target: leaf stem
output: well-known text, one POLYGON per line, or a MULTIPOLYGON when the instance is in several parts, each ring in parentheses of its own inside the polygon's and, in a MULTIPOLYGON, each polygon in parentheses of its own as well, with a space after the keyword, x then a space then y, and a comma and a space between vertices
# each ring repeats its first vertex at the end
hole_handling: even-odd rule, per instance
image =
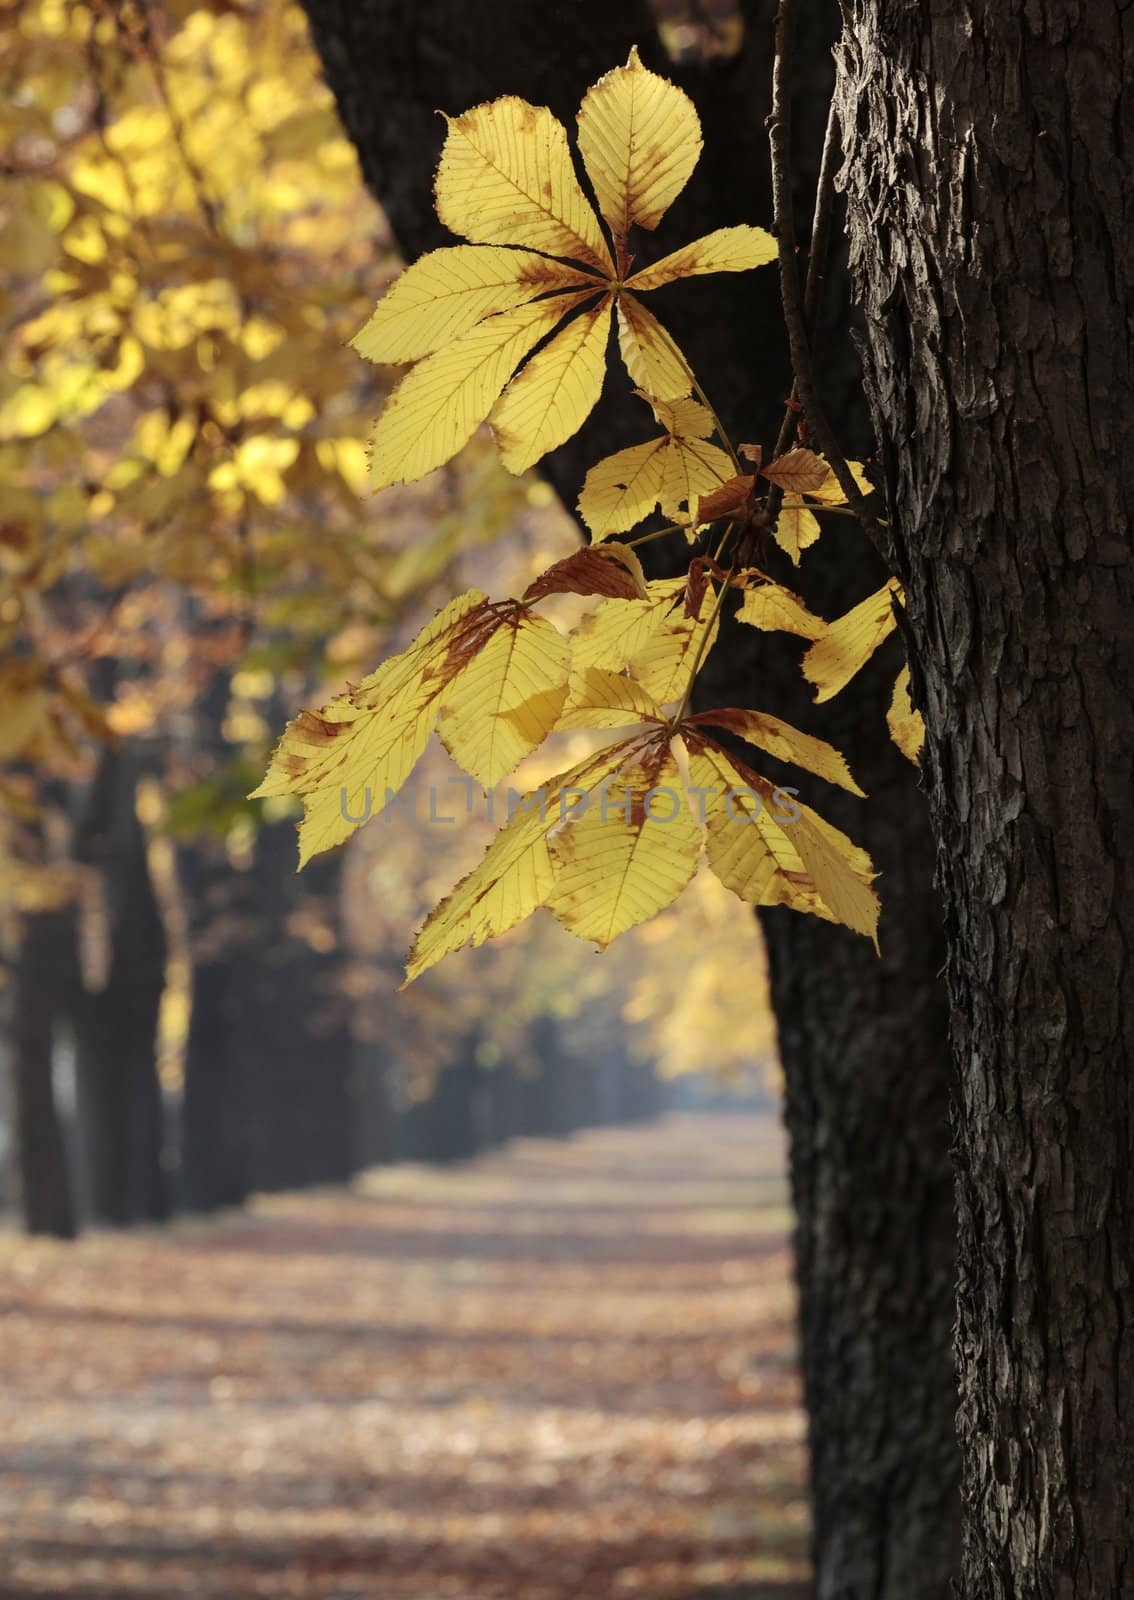
MULTIPOLYGON (((840 148, 836 110, 833 98, 829 109, 819 169, 804 289, 804 323, 809 342, 815 340, 830 237, 834 195, 834 175, 840 148)), ((785 453, 793 445, 799 421, 798 386, 794 380, 790 397, 786 404, 783 422, 774 448, 773 459, 785 453)))
POLYGON ((728 539, 734 530, 736 525, 734 520, 730 520, 723 531, 722 536, 712 557, 713 561, 719 563, 720 557, 728 539))
POLYGON ((680 531, 687 534, 691 524, 687 523, 674 523, 662 527, 628 541, 617 541, 625 544, 627 548, 633 548, 677 531, 680 531))
POLYGON ((811 503, 804 500, 783 502, 782 510, 805 510, 824 515, 833 514, 856 517, 859 515, 850 507, 843 505, 833 505, 822 502, 811 503))
POLYGON ((744 469, 737 452, 719 416, 690 367, 686 364, 692 382, 695 395, 701 403, 709 412, 716 431, 732 461, 738 475, 743 475, 744 469))
MULTIPOLYGON (((774 227, 778 248, 782 299, 795 384, 793 393, 797 393, 815 439, 845 495, 846 501, 869 537, 881 551, 886 551, 883 532, 867 505, 822 408, 816 386, 804 294, 801 287, 796 252, 791 177, 791 123, 790 84, 792 68, 793 15, 792 0, 779 0, 775 24, 775 51, 772 92, 772 111, 768 121, 771 154, 774 227)), ((834 138, 834 119, 829 117, 825 156, 834 138)))
POLYGON ((716 593, 714 604, 703 634, 699 642, 689 677, 678 709, 669 725, 674 732, 680 725, 688 707, 694 683, 703 661, 713 629, 713 625, 719 615, 724 599, 736 570, 736 564, 734 560, 727 577, 716 593))

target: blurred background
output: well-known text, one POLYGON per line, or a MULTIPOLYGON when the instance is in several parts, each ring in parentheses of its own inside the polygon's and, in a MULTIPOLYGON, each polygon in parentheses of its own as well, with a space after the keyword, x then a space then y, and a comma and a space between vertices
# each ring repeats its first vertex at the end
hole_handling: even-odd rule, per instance
MULTIPOLYGON (((403 957, 421 917, 479 857, 493 829, 437 746, 413 781, 455 824, 383 816, 297 878, 291 802, 248 800, 285 721, 402 647, 450 594, 472 584, 506 595, 577 544, 578 530, 545 480, 509 478, 484 437, 420 485, 369 496, 365 442, 391 376, 346 347, 401 264, 321 75, 303 11, 281 0, 150 5, 9 0, 0 5, 0 308, 6 356, 0 390, 0 1364, 3 1371, 2 1595, 559 1595, 724 1593, 732 1581, 799 1577, 802 1513, 782 1155, 774 1121, 775 1047, 758 932, 750 912, 702 875, 671 911, 598 957, 545 914, 488 947, 458 954, 399 995, 403 957), (779 1506, 767 1545, 758 1511, 775 1485, 779 1506)), ((731 8, 657 8, 674 53, 736 49, 731 8)))
POLYGON ((0 727, 7 1080, 3 1194, 31 1228, 65 1234, 86 1220, 122 1224, 239 1203, 249 1192, 343 1179, 374 1160, 459 1158, 518 1133, 552 1133, 656 1111, 676 1075, 704 1072, 738 1083, 772 1058, 767 1004, 727 1003, 729 966, 742 959, 760 978, 752 917, 702 881, 673 914, 599 958, 546 919, 484 949, 464 952, 396 999, 405 949, 422 916, 480 856, 494 829, 438 747, 416 775, 420 817, 384 816, 349 849, 295 877, 294 814, 289 801, 246 801, 286 720, 400 649, 450 593, 473 584, 506 595, 577 543, 577 531, 544 481, 508 477, 485 437, 421 485, 369 496, 365 442, 389 378, 345 346, 400 265, 321 80, 301 10, 284 4, 92 8, 60 2, 6 7, 4 144, 10 152, 0 244, 7 363, 1 394, 0 727))

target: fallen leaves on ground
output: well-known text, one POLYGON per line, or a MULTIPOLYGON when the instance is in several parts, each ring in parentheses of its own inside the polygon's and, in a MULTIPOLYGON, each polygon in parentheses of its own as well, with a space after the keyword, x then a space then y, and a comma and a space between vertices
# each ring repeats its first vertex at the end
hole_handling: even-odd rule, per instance
POLYGON ((125 1236, 93 1235, 72 1247, 0 1237, 0 1590, 8 1600, 288 1600, 618 1600, 793 1600, 804 1593, 803 1426, 795 1371, 787 1207, 779 1133, 770 1120, 734 1115, 590 1132, 568 1142, 526 1141, 455 1171, 406 1166, 372 1172, 355 1188, 262 1199, 251 1212, 125 1236))

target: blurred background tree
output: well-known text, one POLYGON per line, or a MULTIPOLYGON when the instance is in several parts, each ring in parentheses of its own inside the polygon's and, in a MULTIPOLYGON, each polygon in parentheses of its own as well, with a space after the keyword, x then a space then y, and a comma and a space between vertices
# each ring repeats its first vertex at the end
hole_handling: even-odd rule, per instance
MULTIPOLYGON (((509 479, 484 441, 415 489, 369 498, 365 438, 381 400, 381 377, 345 347, 400 263, 318 71, 302 11, 279 0, 155 6, 51 1, 3 5, 2 317, 8 361, 0 385, 0 840, 6 1076, 7 1191, 29 1230, 69 1236, 84 1219, 119 1225, 241 1203, 252 1191, 342 1180, 377 1159, 455 1159, 519 1133, 551 1133, 654 1112, 663 1098, 654 1067, 711 1068, 717 1044, 692 1045, 714 963, 761 956, 743 908, 665 924, 666 962, 704 974, 693 989, 658 985, 658 931, 601 962, 551 924, 463 957, 395 1001, 401 958, 424 906, 480 853, 491 827, 475 814, 460 828, 383 821, 297 882, 289 803, 246 801, 283 719, 319 685, 340 686, 407 638, 454 580, 512 584, 572 545, 573 530, 543 483, 509 479)), ((767 1004, 757 1004, 742 1032, 719 1038, 720 1062, 747 1079, 774 1056, 767 1004)), ((453 769, 438 749, 421 781, 444 791, 453 769)))

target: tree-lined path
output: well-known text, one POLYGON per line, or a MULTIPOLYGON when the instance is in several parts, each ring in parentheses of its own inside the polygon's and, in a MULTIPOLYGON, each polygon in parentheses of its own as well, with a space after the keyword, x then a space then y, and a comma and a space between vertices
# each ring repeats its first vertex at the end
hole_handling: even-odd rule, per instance
POLYGON ((530 1140, 457 1170, 398 1167, 371 1173, 354 1192, 330 1190, 263 1200, 247 1214, 123 1236, 96 1233, 71 1248, 0 1236, 0 1592, 6 1600, 239 1600, 255 1596, 333 1600, 789 1600, 806 1592, 803 1426, 796 1381, 788 1215, 781 1138, 773 1121, 740 1116, 672 1117, 655 1126, 595 1131, 565 1143, 530 1140))

